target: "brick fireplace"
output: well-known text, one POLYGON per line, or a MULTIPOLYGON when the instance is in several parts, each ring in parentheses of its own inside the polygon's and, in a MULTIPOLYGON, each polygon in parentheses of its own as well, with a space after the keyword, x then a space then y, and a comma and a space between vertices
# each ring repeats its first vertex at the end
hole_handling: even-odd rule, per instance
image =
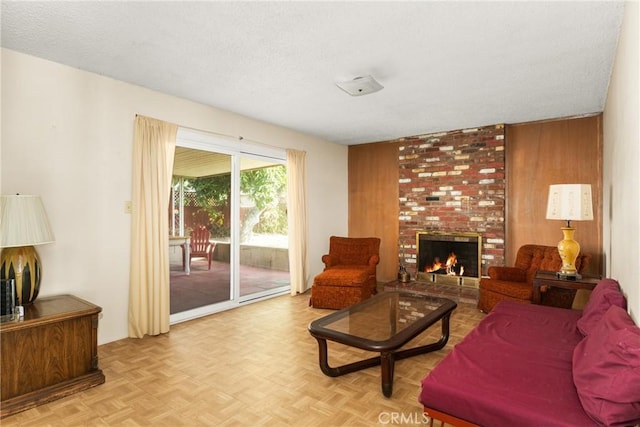
POLYGON ((504 265, 505 215, 505 138, 504 125, 500 125, 400 138, 399 143, 399 247, 400 259, 412 276, 416 278, 419 262, 417 250, 418 233, 430 232, 445 233, 477 233, 481 238, 479 275, 485 275, 488 265, 504 265))

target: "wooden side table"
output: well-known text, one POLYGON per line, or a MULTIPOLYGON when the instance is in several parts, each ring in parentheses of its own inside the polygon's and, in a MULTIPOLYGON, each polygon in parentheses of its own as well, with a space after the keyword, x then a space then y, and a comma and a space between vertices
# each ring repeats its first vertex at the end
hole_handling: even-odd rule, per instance
POLYGON ((104 383, 106 378, 98 367, 97 340, 98 319, 101 308, 86 301, 70 295, 39 298, 32 304, 25 307, 24 317, 18 320, 0 323, 0 371, 1 375, 0 396, 0 418, 14 414, 91 387, 104 383))
POLYGON ((583 274, 581 279, 571 280, 564 279, 557 276, 556 272, 548 271, 538 270, 534 276, 533 281, 533 304, 541 304, 541 295, 543 291, 546 291, 547 287, 556 287, 566 289, 573 289, 578 290, 580 289, 593 290, 597 283, 601 280, 601 276, 593 275, 587 275, 583 274))

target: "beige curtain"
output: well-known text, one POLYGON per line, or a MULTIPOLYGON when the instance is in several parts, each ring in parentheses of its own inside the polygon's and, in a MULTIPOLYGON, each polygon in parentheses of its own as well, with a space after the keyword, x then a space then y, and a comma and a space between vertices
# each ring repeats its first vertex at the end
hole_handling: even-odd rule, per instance
POLYGON ((289 260, 291 284, 291 295, 304 292, 308 289, 307 284, 307 238, 306 185, 306 152, 294 150, 287 150, 287 198, 289 241, 289 260))
POLYGON ((141 338, 145 335, 157 335, 168 332, 170 311, 169 304, 169 287, 168 210, 177 130, 177 126, 154 119, 137 115, 135 122, 134 147, 133 157, 131 255, 129 305, 129 337, 141 338))

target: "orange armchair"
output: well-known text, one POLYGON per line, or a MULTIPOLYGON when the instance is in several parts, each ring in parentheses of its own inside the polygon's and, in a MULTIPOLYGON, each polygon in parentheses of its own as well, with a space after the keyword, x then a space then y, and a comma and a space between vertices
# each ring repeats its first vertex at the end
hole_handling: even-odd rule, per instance
MULTIPOLYGON (((530 245, 520 247, 516 256, 515 266, 511 267, 503 266, 493 266, 488 269, 489 278, 481 278, 479 286, 479 295, 478 308, 488 314, 499 301, 509 300, 527 304, 532 303, 533 295, 533 278, 537 270, 559 271, 562 265, 562 261, 559 255, 557 247, 553 246, 530 245)), ((576 261, 576 267, 579 273, 584 271, 589 263, 590 255, 580 253, 576 261)))
POLYGON ((208 262, 208 270, 211 270, 212 255, 215 248, 215 243, 210 242, 210 233, 205 226, 201 226, 192 231, 190 236, 189 259, 186 260, 185 244, 181 245, 183 253, 183 270, 185 266, 185 262, 189 262, 189 267, 191 264, 191 259, 195 257, 206 258, 208 262))
POLYGON ((340 309, 354 304, 368 298, 377 292, 377 286, 376 269, 380 259, 379 255, 380 239, 375 237, 355 238, 330 236, 329 253, 321 256, 326 269, 314 278, 311 295, 310 305, 317 308, 325 308, 340 309))

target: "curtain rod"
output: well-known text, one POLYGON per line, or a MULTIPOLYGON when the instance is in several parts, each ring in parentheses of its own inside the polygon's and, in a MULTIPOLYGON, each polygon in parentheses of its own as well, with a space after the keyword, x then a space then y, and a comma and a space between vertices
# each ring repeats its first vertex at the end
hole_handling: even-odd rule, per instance
MULTIPOLYGON (((282 149, 282 147, 278 147, 259 141, 248 139, 240 135, 236 136, 213 131, 205 130, 177 124, 172 122, 168 122, 173 124, 179 128, 181 128, 198 132, 206 133, 233 139, 240 141, 244 141, 264 146, 269 148, 282 149)), ((147 117, 151 118, 153 117, 146 116, 136 113, 135 116, 147 117)), ((166 120, 157 119, 153 118, 153 119, 167 122, 166 120)))

